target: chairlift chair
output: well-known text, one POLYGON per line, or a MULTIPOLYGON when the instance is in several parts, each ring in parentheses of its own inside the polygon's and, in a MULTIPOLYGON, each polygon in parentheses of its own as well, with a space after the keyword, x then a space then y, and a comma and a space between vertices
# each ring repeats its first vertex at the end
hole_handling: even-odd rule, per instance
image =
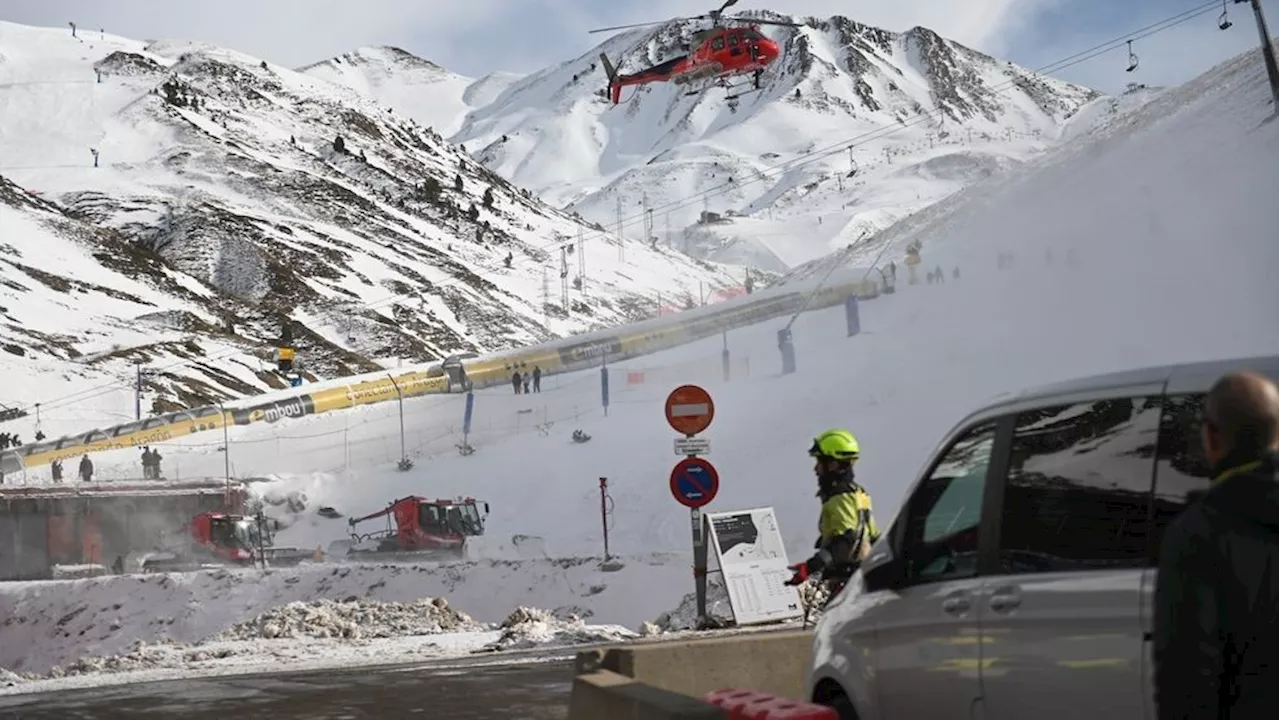
POLYGON ((1223 9, 1219 19, 1218 26, 1220 30, 1227 30, 1234 24, 1228 19, 1227 0, 1223 0, 1223 9))
POLYGON ((1127 43, 1128 49, 1129 63, 1126 72, 1133 72, 1139 65, 1139 59, 1132 49, 1132 40, 1128 40, 1127 43))

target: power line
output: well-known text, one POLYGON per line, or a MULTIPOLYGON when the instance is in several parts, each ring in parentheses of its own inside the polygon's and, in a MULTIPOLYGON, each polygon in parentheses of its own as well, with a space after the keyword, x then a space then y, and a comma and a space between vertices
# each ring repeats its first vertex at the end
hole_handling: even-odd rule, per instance
MULTIPOLYGON (((923 112, 911 121, 862 133, 822 148, 804 153, 793 159, 765 169, 741 182, 727 182, 684 200, 670 202, 644 211, 638 215, 617 219, 619 251, 621 255, 624 240, 620 229, 645 221, 649 210, 661 210, 665 212, 690 206, 738 188, 768 179, 768 174, 788 171, 891 135, 933 119, 935 115, 946 116, 941 110, 923 112)), ((1059 71, 1124 47, 1130 41, 1152 36, 1195 18, 1217 10, 1221 0, 1211 0, 1032 70, 1036 75, 1059 71)), ((69 403, 92 399, 118 389, 124 381, 116 381, 39 403, 44 408, 60 407, 69 403)), ((191 360, 177 361, 151 370, 158 371, 210 362, 241 353, 246 354, 243 349, 237 348, 222 353, 191 360)), ((360 305, 365 309, 374 309, 404 298, 401 293, 360 305)), ((1015 79, 993 86, 992 93, 1002 94, 1018 86, 1019 79, 1015 79)), ((562 244, 561 239, 541 245, 527 244, 532 249, 543 251, 562 244)), ((449 287, 464 282, 457 278, 448 278, 432 287, 449 287)), ((609 231, 595 231, 596 235, 584 239, 606 238, 609 231)), ((480 277, 494 277, 498 272, 474 274, 480 277)))

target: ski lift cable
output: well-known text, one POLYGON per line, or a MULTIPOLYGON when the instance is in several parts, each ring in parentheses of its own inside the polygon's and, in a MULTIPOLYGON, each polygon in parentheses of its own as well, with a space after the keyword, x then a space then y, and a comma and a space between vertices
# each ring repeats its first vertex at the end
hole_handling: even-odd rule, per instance
MULTIPOLYGON (((707 198, 724 194, 731 190, 767 179, 767 173, 789 171, 793 169, 904 130, 933 118, 934 112, 927 112, 914 119, 900 125, 871 131, 801 155, 793 160, 764 170, 741 183, 727 183, 686 200, 669 203, 651 209, 668 211, 703 203, 707 198)), ((1124 43, 1158 34, 1197 17, 1217 10, 1221 0, 1210 0, 1129 33, 1093 46, 1033 70, 1037 74, 1059 71, 1123 47, 1124 43)), ((59 407, 106 395, 132 382, 122 380, 96 386, 41 402, 43 408, 59 407)), ((210 362, 246 352, 241 348, 235 348, 224 352, 195 359, 177 361, 152 369, 160 371, 210 362)), ((362 304, 362 309, 374 309, 403 299, 404 295, 393 295, 382 299, 362 304)), ((1004 93, 1016 87, 1016 82, 1011 80, 991 88, 994 93, 1004 93)), ((644 213, 623 220, 620 227, 627 227, 643 221, 644 213)), ((464 279, 452 278, 435 284, 436 288, 447 287, 463 283, 464 279)), ((551 243, 532 247, 540 251, 562 244, 561 238, 551 243)), ((592 236, 584 236, 583 240, 610 237, 610 232, 597 232, 592 236)))

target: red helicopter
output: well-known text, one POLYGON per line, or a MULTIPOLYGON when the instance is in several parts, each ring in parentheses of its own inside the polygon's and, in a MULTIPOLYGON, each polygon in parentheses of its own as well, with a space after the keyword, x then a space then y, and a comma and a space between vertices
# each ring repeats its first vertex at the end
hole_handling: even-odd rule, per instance
MULTIPOLYGON (((736 4, 739 0, 726 0, 719 8, 702 15, 675 19, 680 20, 712 20, 712 27, 695 33, 692 43, 693 51, 635 73, 621 75, 603 52, 600 57, 609 81, 609 94, 614 105, 620 103, 622 87, 658 82, 672 82, 681 86, 704 81, 711 81, 708 85, 684 94, 699 95, 714 83, 731 90, 744 85, 730 86, 729 77, 751 73, 752 92, 760 90, 760 78, 764 70, 782 54, 778 44, 759 31, 759 25, 802 27, 795 23, 749 18, 721 16, 724 10, 736 4), (722 21, 744 25, 726 27, 721 25, 722 21)), ((661 24, 667 21, 617 26, 592 30, 591 33, 604 32, 661 24)), ((728 95, 725 99, 733 101, 746 92, 728 95)))

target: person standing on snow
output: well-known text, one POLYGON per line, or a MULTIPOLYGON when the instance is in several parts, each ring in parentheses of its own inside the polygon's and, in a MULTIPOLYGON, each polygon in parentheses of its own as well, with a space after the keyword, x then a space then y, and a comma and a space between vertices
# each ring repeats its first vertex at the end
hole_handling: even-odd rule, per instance
POLYGON ((1280 711, 1276 683, 1280 604, 1277 599, 1277 483, 1278 407, 1277 388, 1269 379, 1250 373, 1231 373, 1218 380, 1205 398, 1200 440, 1211 469, 1211 487, 1197 498, 1190 498, 1187 508, 1167 528, 1160 545, 1154 601, 1153 650, 1157 717, 1163 720, 1194 718, 1275 718, 1280 711))
POLYGON ((808 453, 816 459, 814 469, 818 482, 818 496, 822 503, 818 524, 820 536, 815 545, 817 552, 805 562, 788 566, 794 573, 786 585, 800 585, 810 577, 820 574, 834 595, 855 572, 880 534, 873 516, 870 496, 854 479, 854 464, 859 456, 859 444, 851 432, 834 428, 823 433, 815 439, 808 453))

